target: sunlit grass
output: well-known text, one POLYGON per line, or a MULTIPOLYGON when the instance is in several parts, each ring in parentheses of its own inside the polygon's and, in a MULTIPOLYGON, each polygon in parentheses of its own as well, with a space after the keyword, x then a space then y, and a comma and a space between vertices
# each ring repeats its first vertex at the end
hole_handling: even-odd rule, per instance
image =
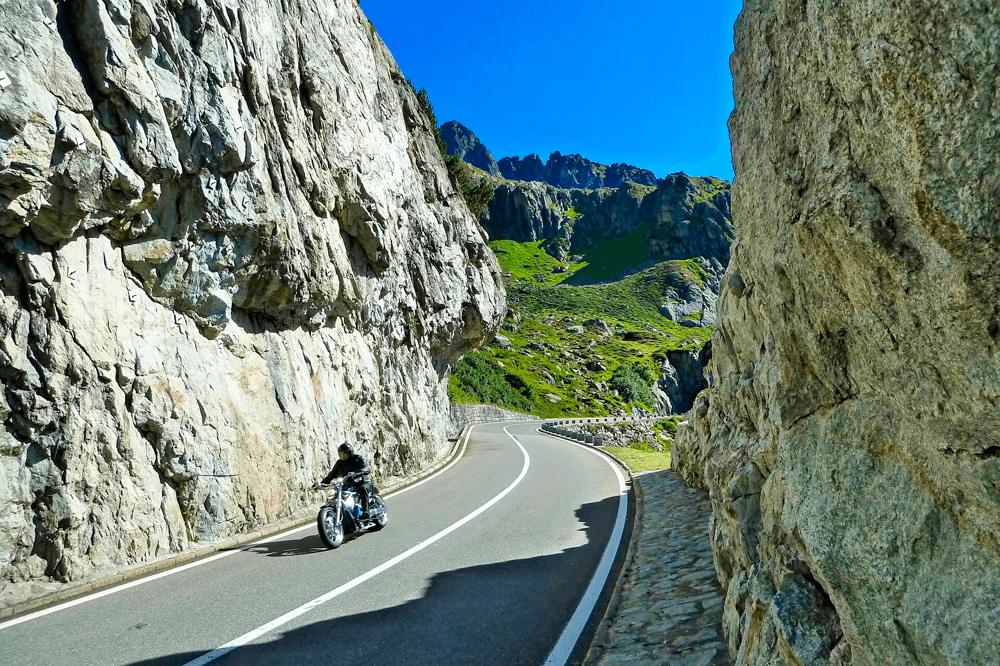
POLYGON ((635 448, 615 447, 600 447, 605 451, 622 460, 634 474, 641 472, 668 469, 671 463, 671 455, 669 451, 659 452, 654 451, 650 452, 640 450, 635 448))

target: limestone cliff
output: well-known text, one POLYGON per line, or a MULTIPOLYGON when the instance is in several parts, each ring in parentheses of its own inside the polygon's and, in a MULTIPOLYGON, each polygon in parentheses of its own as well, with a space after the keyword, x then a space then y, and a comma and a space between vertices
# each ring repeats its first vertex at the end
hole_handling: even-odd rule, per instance
POLYGON ((0 92, 0 373, 4 388, 0 416, 0 586, 48 577, 67 580, 180 550, 192 542, 248 530, 315 501, 304 489, 330 467, 337 442, 355 440, 383 478, 414 471, 442 454, 448 425, 447 380, 451 363, 497 329, 506 307, 498 269, 481 229, 448 179, 431 127, 393 59, 353 0, 225 3, 220 0, 3 0, 0 67, 11 83, 0 92))
POLYGON ((730 209, 730 187, 726 181, 708 178, 694 178, 678 173, 667 176, 656 189, 627 183, 615 189, 563 189, 537 182, 515 182, 499 185, 482 218, 482 222, 492 238, 526 241, 549 240, 545 249, 562 260, 569 252, 598 247, 635 233, 642 237, 637 239, 654 260, 683 259, 699 256, 716 259, 723 267, 728 263, 730 245, 734 237, 730 209))
POLYGON ((717 572, 727 591, 725 626, 735 663, 743 665, 995 665, 1000 654, 1000 301, 1000 5, 979 2, 747 0, 737 26, 733 65, 736 107, 730 122, 735 170, 733 212, 740 236, 722 286, 709 377, 711 388, 698 399, 673 453, 684 477, 710 490, 713 507, 711 530, 717 572))

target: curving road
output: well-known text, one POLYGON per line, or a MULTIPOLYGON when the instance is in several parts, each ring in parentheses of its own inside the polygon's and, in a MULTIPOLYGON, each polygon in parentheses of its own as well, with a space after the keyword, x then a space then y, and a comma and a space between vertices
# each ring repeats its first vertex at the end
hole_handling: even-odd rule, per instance
POLYGON ((617 470, 594 450, 536 433, 537 424, 486 424, 472 429, 464 456, 430 480, 386 497, 391 520, 384 531, 350 539, 337 551, 326 550, 312 525, 278 535, 218 559, 211 558, 113 593, 0 623, 0 663, 23 666, 63 664, 161 666, 219 664, 370 664, 383 666, 422 664, 532 665, 578 663, 592 633, 591 602, 608 593, 606 572, 613 558, 622 559, 618 536, 623 524, 623 483, 617 470))

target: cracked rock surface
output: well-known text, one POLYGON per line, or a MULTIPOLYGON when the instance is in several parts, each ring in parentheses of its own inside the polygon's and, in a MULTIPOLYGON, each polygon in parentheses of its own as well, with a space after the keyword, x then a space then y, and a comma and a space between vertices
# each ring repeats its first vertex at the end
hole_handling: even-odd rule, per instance
POLYGON ((735 169, 733 212, 739 235, 721 289, 708 392, 699 397, 672 453, 684 479, 711 491, 713 560, 727 594, 724 621, 730 651, 738 665, 976 665, 996 663, 1000 648, 1000 455, 1000 164, 1000 6, 982 2, 748 0, 737 24, 734 66, 736 109, 730 121, 735 169))
POLYGON ((184 549, 193 540, 215 540, 286 516, 315 500, 304 488, 328 471, 343 438, 356 442, 382 479, 410 474, 445 453, 448 422, 447 380, 451 363, 497 330, 506 306, 499 271, 480 227, 450 183, 429 125, 411 88, 354 0, 275 3, 264 0, 2 0, 0 67, 12 81, 0 94, 0 370, 4 391, 0 414, 0 597, 13 600, 30 581, 76 579, 184 549))

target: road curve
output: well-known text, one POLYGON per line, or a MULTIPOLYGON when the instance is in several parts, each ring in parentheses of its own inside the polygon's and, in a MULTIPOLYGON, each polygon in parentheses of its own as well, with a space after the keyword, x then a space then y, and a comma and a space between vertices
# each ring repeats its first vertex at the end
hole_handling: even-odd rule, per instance
POLYGON ((391 521, 383 531, 348 540, 338 551, 327 551, 313 527, 244 548, 234 555, 13 625, 0 623, 0 663, 26 666, 59 664, 156 666, 258 664, 327 664, 332 660, 351 665, 457 664, 538 665, 546 660, 583 597, 609 543, 619 510, 620 485, 614 470, 591 450, 535 432, 538 423, 486 424, 473 429, 463 458, 433 480, 387 499, 391 521), (219 651, 236 640, 240 647, 219 651))

